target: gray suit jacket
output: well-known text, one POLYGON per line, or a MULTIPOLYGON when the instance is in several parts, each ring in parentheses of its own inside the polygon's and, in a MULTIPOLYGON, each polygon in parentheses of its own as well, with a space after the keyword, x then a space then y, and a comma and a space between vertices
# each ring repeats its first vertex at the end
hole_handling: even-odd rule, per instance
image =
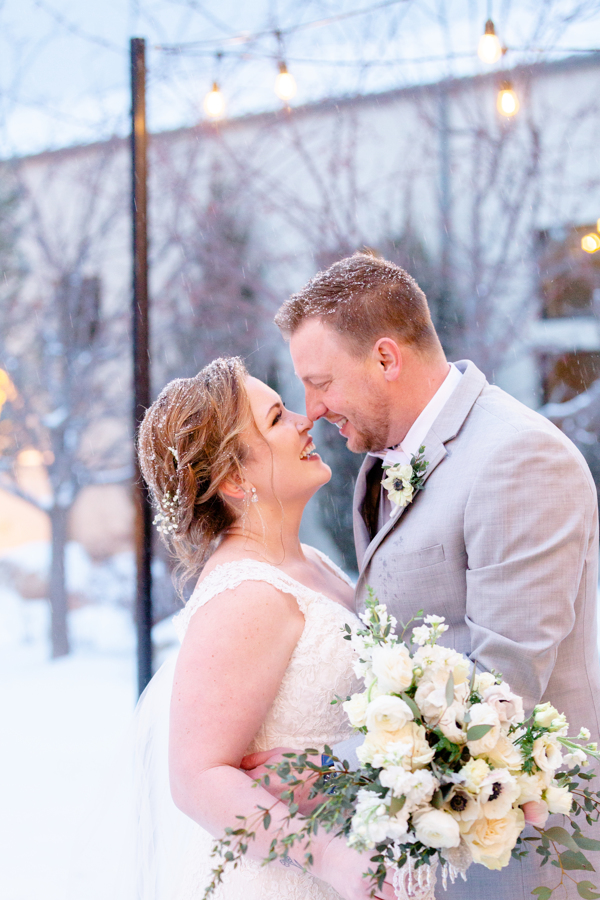
MULTIPOLYGON (((539 701, 548 699, 568 717, 573 735, 585 724, 597 741, 600 728, 600 669, 598 655, 596 605, 598 582, 598 523, 596 491, 589 469, 579 451, 554 425, 489 383, 471 361, 456 363, 464 375, 425 439, 425 457, 429 462, 424 490, 404 510, 399 507, 371 541, 361 511, 365 495, 366 475, 377 460, 367 456, 357 479, 354 501, 354 529, 359 573, 356 596, 358 611, 362 610, 368 585, 399 620, 405 622, 421 608, 428 614, 443 615, 450 627, 441 642, 469 656, 482 668, 500 671, 513 690, 524 697, 527 713, 539 701)), ((473 865, 467 880, 448 887, 447 900, 512 900, 530 898, 533 887, 558 882, 554 866, 540 870, 535 852, 522 864, 515 861, 501 874, 473 865)), ((561 888, 560 897, 579 897, 572 881, 566 894, 561 888)), ((574 872, 577 881, 588 877, 588 873, 574 872)))

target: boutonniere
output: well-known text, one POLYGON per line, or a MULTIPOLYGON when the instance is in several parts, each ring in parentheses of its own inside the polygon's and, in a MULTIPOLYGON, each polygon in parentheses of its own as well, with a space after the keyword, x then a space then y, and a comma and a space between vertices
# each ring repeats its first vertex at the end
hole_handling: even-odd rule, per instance
POLYGON ((399 463, 383 467, 385 473, 381 483, 383 488, 388 492, 388 496, 392 504, 391 518, 395 513, 395 507, 403 508, 412 502, 416 493, 424 488, 424 476, 429 463, 424 457, 425 446, 420 446, 417 456, 412 457, 409 464, 399 463))

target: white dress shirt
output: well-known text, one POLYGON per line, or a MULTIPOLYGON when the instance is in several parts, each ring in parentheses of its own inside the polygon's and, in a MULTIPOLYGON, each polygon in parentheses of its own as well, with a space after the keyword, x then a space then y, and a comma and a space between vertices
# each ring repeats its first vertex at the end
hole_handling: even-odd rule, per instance
MULTIPOLYGON (((461 379, 463 375, 454 364, 450 362, 450 369, 443 383, 417 418, 401 443, 392 448, 379 452, 373 452, 369 454, 383 459, 383 465, 408 464, 413 456, 417 456, 427 434, 461 379)), ((391 509, 391 504, 386 492, 382 490, 379 506, 378 525, 380 529, 388 519, 391 509)))

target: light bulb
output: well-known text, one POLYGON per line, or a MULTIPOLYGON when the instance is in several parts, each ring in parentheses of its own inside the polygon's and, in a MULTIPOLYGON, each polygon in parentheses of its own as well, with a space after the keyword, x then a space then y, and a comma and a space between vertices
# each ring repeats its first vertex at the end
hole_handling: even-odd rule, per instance
POLYGON ((600 250, 600 235, 593 232, 583 236, 581 240, 581 246, 584 251, 591 254, 600 250))
POLYGON ((294 77, 288 72, 285 62, 279 63, 279 72, 275 80, 275 93, 283 101, 287 102, 295 96, 297 89, 296 83, 294 77))
POLYGON ((225 108, 225 101, 216 81, 213 84, 212 89, 205 97, 203 105, 205 113, 211 118, 217 118, 223 115, 225 108))
POLYGON ((511 82, 502 82, 497 100, 497 107, 500 114, 506 117, 512 117, 519 111, 519 102, 516 94, 512 87, 511 82))
POLYGON ((502 47, 496 34, 494 25, 491 19, 488 19, 485 25, 485 31, 479 41, 478 48, 478 57, 485 63, 492 64, 498 61, 502 55, 502 47))

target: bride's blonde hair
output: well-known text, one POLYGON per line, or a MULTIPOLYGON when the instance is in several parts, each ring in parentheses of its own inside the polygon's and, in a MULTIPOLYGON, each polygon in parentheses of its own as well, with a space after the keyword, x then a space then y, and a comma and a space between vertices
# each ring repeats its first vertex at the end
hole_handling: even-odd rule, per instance
POLYGON ((226 480, 243 481, 242 468, 250 449, 241 437, 254 423, 245 383, 248 373, 240 358, 218 358, 200 371, 195 377, 170 381, 147 411, 140 427, 138 438, 138 454, 142 473, 158 510, 159 529, 180 563, 180 573, 184 581, 202 568, 220 535, 237 520, 241 511, 225 498, 220 489, 226 480))

